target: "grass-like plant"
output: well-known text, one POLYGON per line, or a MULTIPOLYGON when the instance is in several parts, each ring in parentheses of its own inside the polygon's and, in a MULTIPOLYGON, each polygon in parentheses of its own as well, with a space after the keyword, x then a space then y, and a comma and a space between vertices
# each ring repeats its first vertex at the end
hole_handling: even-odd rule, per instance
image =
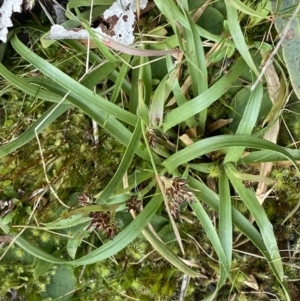
MULTIPOLYGON (((86 5, 85 1, 71 0, 68 5, 66 27, 83 26, 91 35, 97 48, 92 50, 75 40, 59 41, 42 50, 39 41, 34 41, 31 47, 21 42, 17 34, 22 28, 16 28, 9 41, 19 57, 0 65, 0 73, 4 80, 3 94, 16 96, 15 103, 20 101, 20 90, 25 94, 25 113, 34 117, 26 123, 5 115, 0 153, 3 168, 0 187, 3 191, 1 197, 12 200, 11 209, 2 214, 0 226, 9 243, 2 256, 5 262, 15 261, 31 266, 30 279, 42 279, 35 296, 69 299, 76 290, 82 291, 81 300, 90 300, 89 290, 95 289, 87 279, 102 289, 101 300, 118 300, 125 297, 129 300, 167 300, 177 292, 191 296, 196 288, 190 285, 190 290, 179 289, 181 278, 204 279, 199 295, 204 300, 216 300, 218 293, 225 301, 236 292, 240 299, 253 300, 242 291, 254 277, 236 248, 246 238, 245 258, 259 249, 256 277, 261 283, 266 275, 272 278, 272 294, 291 301, 282 259, 270 217, 274 212, 271 206, 265 211, 263 202, 268 188, 285 181, 280 172, 270 174, 273 162, 290 162, 290 172, 297 177, 300 152, 296 149, 277 144, 280 113, 290 96, 286 72, 278 56, 265 72, 265 80, 258 81, 261 61, 266 61, 273 46, 255 36, 263 22, 269 22, 270 10, 268 1, 252 5, 238 1, 198 1, 197 5, 191 1, 155 0, 155 12, 141 17, 142 22, 148 22, 137 36, 140 46, 120 47, 100 39, 87 24, 103 12, 104 1, 94 1, 95 6, 82 13, 78 8, 86 5), (156 59, 146 57, 145 46, 161 56, 164 49, 175 49, 176 61, 168 54, 156 59), (35 160, 32 171, 27 166, 10 180, 17 161, 24 160, 28 166, 35 160), (215 32, 206 25, 205 20, 214 17, 221 21, 215 32), (57 283, 69 276, 69 285, 62 289, 57 283), (145 262, 135 271, 130 260, 145 262), (17 191, 21 183, 27 183, 23 193, 17 191), (87 133, 85 129, 92 122, 95 127, 87 133), (74 274, 85 283, 76 284, 74 274), (18 179, 27 172, 31 179, 18 179), (152 20, 159 11, 160 21, 152 20)), ((36 28, 29 24, 26 30, 35 37, 36 28)), ((4 289, 18 286, 10 279, 4 289)), ((3 273, 10 269, 3 264, 3 273)), ((295 184, 288 182, 287 188, 295 184)))

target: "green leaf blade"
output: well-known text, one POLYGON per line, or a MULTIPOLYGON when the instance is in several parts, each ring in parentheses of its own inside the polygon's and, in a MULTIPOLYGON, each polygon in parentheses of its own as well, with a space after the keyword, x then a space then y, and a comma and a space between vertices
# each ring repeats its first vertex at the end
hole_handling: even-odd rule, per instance
POLYGON ((240 196, 247 207, 251 213, 259 227, 261 234, 267 249, 274 268, 273 270, 279 281, 283 282, 283 277, 284 275, 282 262, 273 230, 273 228, 263 208, 259 203, 253 191, 246 189, 241 180, 235 176, 236 170, 231 163, 225 164, 225 169, 229 179, 235 189, 240 196))
POLYGON ((246 65, 243 60, 238 60, 232 69, 211 87, 193 99, 185 103, 179 107, 173 110, 167 115, 163 124, 163 130, 166 131, 172 127, 184 121, 202 111, 209 107, 212 103, 221 97, 232 85, 236 81, 243 71, 246 65))

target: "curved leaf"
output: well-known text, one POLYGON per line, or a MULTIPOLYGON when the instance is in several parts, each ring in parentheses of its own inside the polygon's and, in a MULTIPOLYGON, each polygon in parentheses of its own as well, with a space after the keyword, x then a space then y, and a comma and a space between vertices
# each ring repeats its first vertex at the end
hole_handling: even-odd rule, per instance
POLYGON ((297 164, 294 159, 288 151, 281 147, 273 143, 266 140, 246 135, 226 135, 222 136, 218 136, 205 139, 199 141, 195 143, 190 145, 176 153, 164 161, 163 164, 169 171, 173 171, 180 165, 188 162, 194 159, 210 152, 226 148, 240 146, 252 148, 266 149, 274 151, 279 153, 291 161, 298 170, 297 164))
POLYGON ((59 85, 63 87, 68 91, 70 91, 78 97, 78 106, 85 112, 89 110, 89 103, 95 103, 105 113, 109 114, 131 125, 135 125, 137 121, 137 117, 131 113, 122 109, 118 106, 109 102, 105 99, 99 95, 95 94, 89 89, 85 87, 81 84, 67 75, 51 64, 44 60, 34 53, 21 42, 16 35, 10 40, 14 48, 23 58, 29 62, 44 74, 50 78, 54 81, 59 85))
POLYGON ((142 232, 146 239, 148 240, 155 250, 169 262, 174 265, 177 269, 186 274, 192 277, 198 277, 201 275, 197 272, 191 269, 168 248, 167 247, 164 243, 147 228, 145 228, 142 232))
POLYGON ((229 179, 235 189, 251 213, 255 220, 259 228, 272 262, 275 268, 274 270, 278 279, 282 282, 284 274, 282 262, 273 230, 273 228, 263 208, 259 203, 253 191, 249 189, 246 189, 242 181, 235 176, 236 170, 231 163, 227 163, 229 164, 225 164, 225 169, 229 179))
POLYGON ((18 237, 15 242, 22 248, 30 254, 36 257, 49 262, 60 264, 85 265, 94 263, 98 261, 103 260, 117 253, 124 248, 136 238, 146 226, 150 221, 160 206, 162 202, 162 198, 156 195, 147 205, 139 215, 118 235, 112 240, 104 244, 104 245, 88 254, 74 261, 63 260, 52 255, 47 253, 41 249, 34 246, 27 240, 21 237, 18 237))

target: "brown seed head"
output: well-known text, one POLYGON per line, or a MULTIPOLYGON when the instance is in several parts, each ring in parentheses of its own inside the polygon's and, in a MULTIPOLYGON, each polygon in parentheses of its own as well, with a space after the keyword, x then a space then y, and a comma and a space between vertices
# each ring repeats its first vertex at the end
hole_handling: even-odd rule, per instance
POLYGON ((156 144, 156 135, 154 130, 150 128, 147 128, 146 132, 146 136, 148 140, 149 144, 151 148, 155 148, 156 144))
POLYGON ((127 201, 126 206, 128 209, 129 212, 131 210, 138 211, 140 210, 141 202, 140 200, 137 200, 137 196, 133 196, 127 201))
POLYGON ((78 203, 82 206, 87 206, 93 204, 93 199, 90 195, 83 193, 82 195, 78 196, 78 203))

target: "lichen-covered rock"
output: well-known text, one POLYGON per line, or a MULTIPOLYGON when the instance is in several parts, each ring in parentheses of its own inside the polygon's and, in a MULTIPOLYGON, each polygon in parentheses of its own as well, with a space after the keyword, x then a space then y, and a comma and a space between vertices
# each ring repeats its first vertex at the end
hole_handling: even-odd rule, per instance
POLYGON ((8 41, 7 40, 8 28, 13 26, 12 20, 11 22, 11 17, 14 12, 19 12, 19 14, 22 10, 22 0, 4 0, 0 8, 0 17, 1 15, 0 22, 0 40, 4 42, 8 41))

